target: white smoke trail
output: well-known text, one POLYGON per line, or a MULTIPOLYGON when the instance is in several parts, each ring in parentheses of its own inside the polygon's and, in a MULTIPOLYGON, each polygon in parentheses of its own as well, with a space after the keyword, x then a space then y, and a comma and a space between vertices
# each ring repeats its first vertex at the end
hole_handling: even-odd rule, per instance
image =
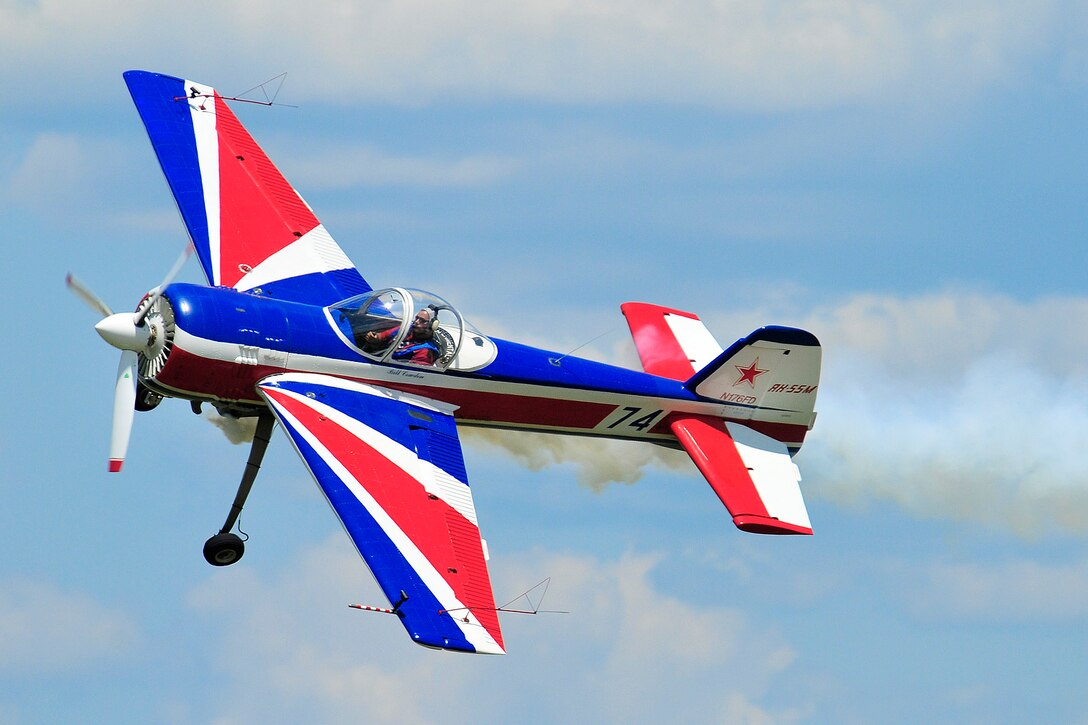
POLYGON ((609 483, 633 484, 642 478, 651 466, 670 469, 694 468, 685 453, 649 444, 592 438, 476 428, 463 428, 460 432, 462 439, 470 444, 477 443, 503 451, 531 470, 541 470, 551 465, 574 464, 578 483, 600 493, 609 483))
POLYGON ((806 493, 861 506, 869 501, 888 500, 919 517, 972 521, 1034 537, 1050 530, 1088 534, 1088 468, 1080 458, 1088 439, 1088 326, 1069 324, 1088 315, 1088 299, 1049 297, 1024 304, 1003 296, 974 293, 937 293, 911 298, 859 296, 812 314, 808 323, 825 345, 825 367, 819 402, 820 417, 798 462, 806 474, 806 493))
POLYGON ((256 431, 257 417, 238 418, 231 416, 223 416, 210 408, 204 415, 207 420, 222 431, 232 444, 239 445, 252 442, 256 431))
MULTIPOLYGON (((803 473, 805 494, 852 506, 887 500, 920 517, 971 521, 1034 537, 1051 530, 1082 535, 1088 533, 1088 470, 1079 453, 1088 449, 1088 325, 1070 325, 1070 320, 1088 319, 1088 298, 1046 298, 1026 303, 996 294, 946 292, 910 297, 863 295, 802 313, 743 310, 703 315, 723 344, 761 324, 780 322, 810 329, 821 339, 825 354, 816 425, 797 460, 803 473)), ((636 483, 651 465, 687 466, 685 455, 658 447, 526 434, 487 432, 475 434, 535 470, 556 463, 574 463, 581 482, 598 490, 609 482, 636 483)))
POLYGON ((979 522, 1030 537, 1054 528, 1077 534, 1088 533, 1088 469, 1079 453, 1088 447, 1088 389, 1083 382, 1056 379, 1000 357, 978 360, 964 373, 941 385, 881 378, 879 369, 846 381, 829 375, 819 423, 798 461, 806 475, 806 493, 861 507, 868 501, 889 500, 917 516, 979 522))

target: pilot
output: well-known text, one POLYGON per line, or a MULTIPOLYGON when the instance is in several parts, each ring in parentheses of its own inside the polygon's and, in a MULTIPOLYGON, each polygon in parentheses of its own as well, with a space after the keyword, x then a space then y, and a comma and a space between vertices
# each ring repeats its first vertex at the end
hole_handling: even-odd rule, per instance
MULTIPOLYGON (((393 360, 408 362, 423 365, 433 365, 439 354, 439 350, 434 341, 433 324, 435 320, 434 310, 430 308, 425 308, 418 311, 413 320, 410 330, 396 351, 392 355, 393 360)), ((382 332, 371 332, 366 334, 366 341, 371 344, 378 344, 388 341, 397 334, 398 328, 393 328, 382 332)))

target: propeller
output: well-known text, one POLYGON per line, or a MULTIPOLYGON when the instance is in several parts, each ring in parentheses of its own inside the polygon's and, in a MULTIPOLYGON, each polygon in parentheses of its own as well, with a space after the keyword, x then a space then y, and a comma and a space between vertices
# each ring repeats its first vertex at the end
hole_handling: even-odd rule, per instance
POLYGON ((98 312, 105 318, 113 314, 112 309, 100 298, 72 274, 68 273, 66 280, 66 284, 71 291, 93 309, 98 312))
POLYGON ((103 317, 94 328, 104 340, 121 351, 115 382, 108 471, 120 472, 125 459, 130 438, 136 403, 140 352, 147 352, 157 337, 161 339, 161 331, 153 331, 147 323, 147 316, 155 307, 164 290, 178 273, 194 250, 190 242, 159 286, 150 291, 141 302, 136 312, 115 313, 106 303, 70 272, 65 279, 68 289, 103 317))
POLYGON ((179 272, 195 249, 190 241, 186 245, 182 253, 178 258, 163 280, 150 294, 150 299, 136 314, 134 318, 136 325, 141 325, 148 312, 152 309, 165 289, 179 272))
POLYGON ((138 355, 134 350, 123 350, 118 365, 114 399, 112 426, 109 451, 109 472, 120 472, 126 455, 135 411, 138 355))

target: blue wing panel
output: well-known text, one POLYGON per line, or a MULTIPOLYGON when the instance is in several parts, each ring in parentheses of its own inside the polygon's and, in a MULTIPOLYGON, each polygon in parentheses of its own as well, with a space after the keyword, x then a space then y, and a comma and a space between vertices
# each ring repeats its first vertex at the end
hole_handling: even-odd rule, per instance
POLYGON ((444 607, 424 583, 372 516, 360 505, 341 478, 329 466, 321 454, 317 452, 297 430, 287 427, 288 432, 299 453, 322 489, 385 595, 391 604, 398 602, 404 592, 409 598, 399 607, 400 617, 405 628, 414 641, 424 645, 471 652, 476 651, 454 624, 450 616, 435 616, 444 607))
POLYGON ((355 269, 349 270, 338 270, 322 273, 312 273, 280 280, 260 286, 260 295, 288 301, 309 301, 313 296, 313 290, 327 287, 331 284, 335 286, 337 294, 332 298, 327 294, 321 294, 318 303, 322 305, 343 300, 370 291, 370 287, 355 269))
POLYGON ((268 377, 258 385, 392 605, 407 595, 397 614, 415 642, 429 646, 466 652, 502 653, 504 648, 453 417, 430 402, 327 376, 293 373, 268 377))
POLYGON ((187 104, 176 102, 175 98, 184 98, 186 94, 183 79, 142 71, 127 71, 124 77, 135 105, 145 126, 151 143, 196 250, 198 258, 209 284, 214 284, 210 249, 208 220, 191 112, 187 104))

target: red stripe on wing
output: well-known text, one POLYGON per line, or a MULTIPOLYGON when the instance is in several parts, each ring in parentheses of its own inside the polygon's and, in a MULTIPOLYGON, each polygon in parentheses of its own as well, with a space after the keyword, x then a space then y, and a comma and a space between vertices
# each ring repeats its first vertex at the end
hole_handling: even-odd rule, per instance
POLYGON ((220 240, 220 285, 234 286, 247 272, 319 225, 317 218, 239 121, 217 93, 215 97, 219 155, 221 231, 220 240))
MULTIPOLYGON (((422 483, 344 427, 295 398, 275 388, 265 388, 265 392, 321 442, 350 473, 413 543, 453 591, 460 602, 468 608, 501 647, 503 643, 478 528, 443 500, 429 496, 422 483)), ((451 616, 463 617, 466 613, 454 611, 451 616)), ((345 480, 345 486, 355 486, 353 482, 345 480)))

